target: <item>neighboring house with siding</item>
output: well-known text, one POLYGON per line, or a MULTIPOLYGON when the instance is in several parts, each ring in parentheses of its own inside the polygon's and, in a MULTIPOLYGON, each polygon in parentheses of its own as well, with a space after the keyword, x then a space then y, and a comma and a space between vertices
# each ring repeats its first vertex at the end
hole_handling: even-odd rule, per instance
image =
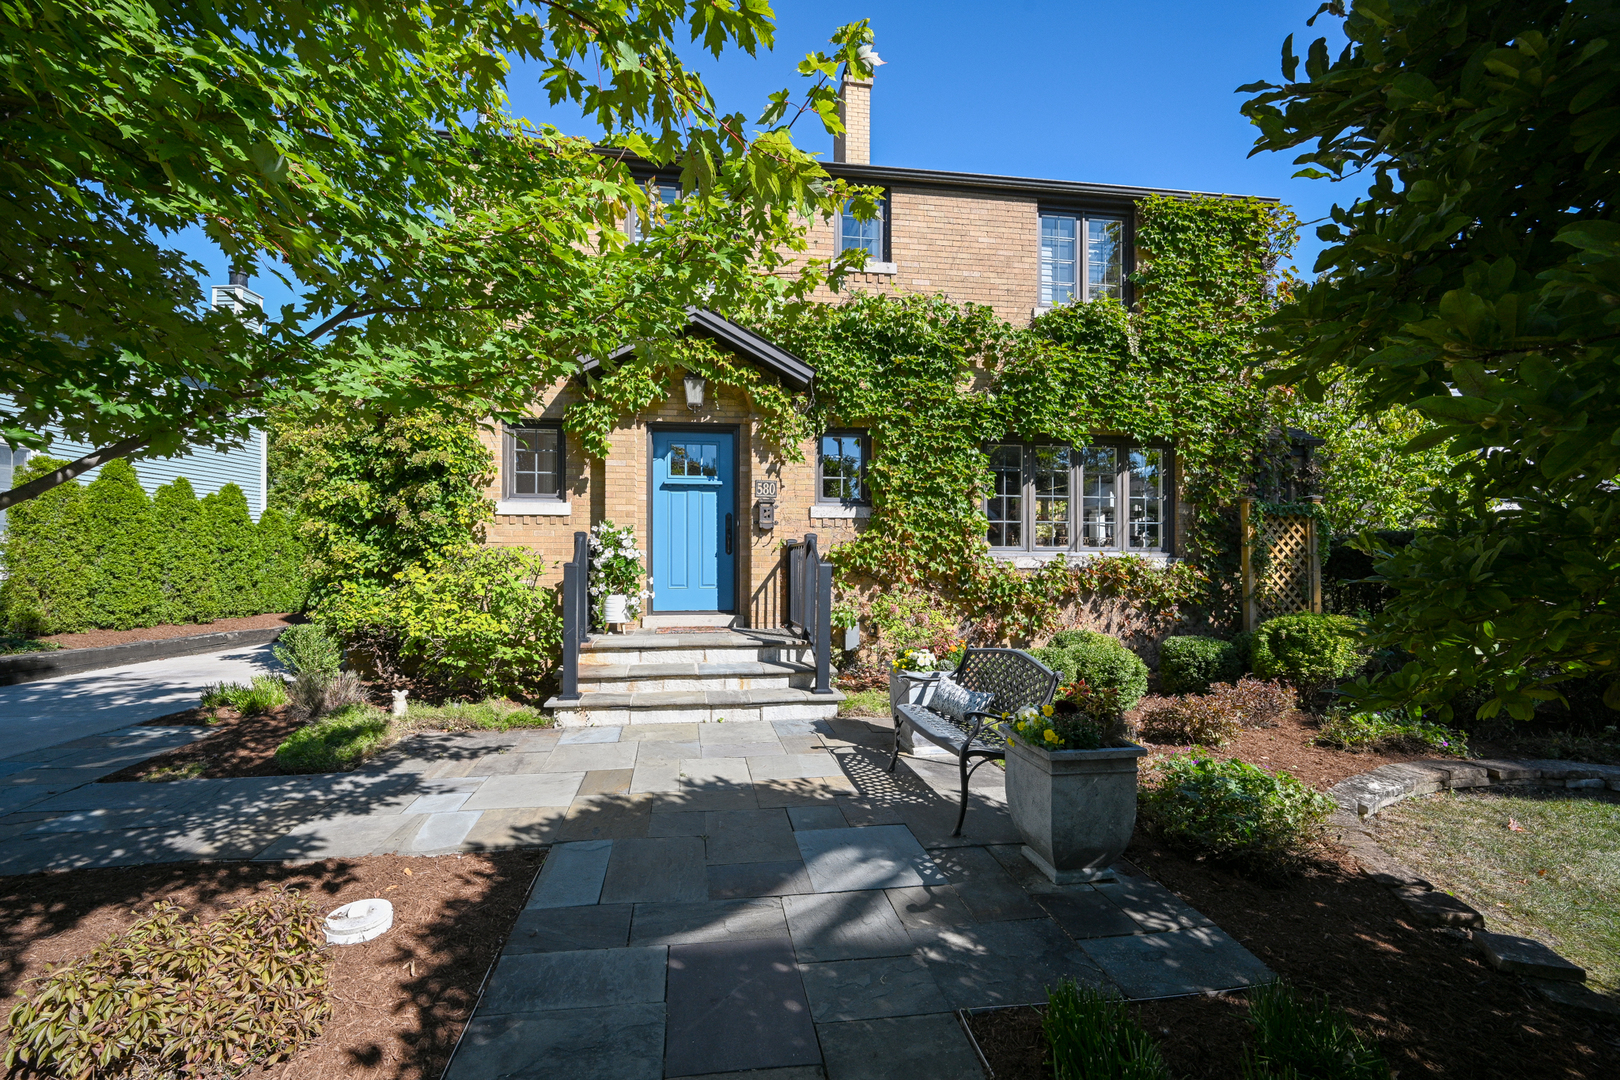
MULTIPOLYGON (((653 593, 645 621, 649 626, 726 625, 762 628, 780 626, 784 599, 781 541, 814 530, 825 547, 858 534, 871 516, 864 486, 865 466, 877 448, 864 431, 828 431, 804 443, 802 464, 788 461, 761 436, 759 417, 744 394, 711 386, 701 408, 690 408, 678 377, 665 401, 618 421, 606 459, 592 459, 562 426, 564 411, 579 398, 584 373, 540 393, 527 420, 483 434, 499 466, 489 494, 497 504, 488 542, 540 551, 553 573, 572 555, 572 535, 606 518, 632 529, 648 551, 653 593), (763 527, 759 501, 774 489, 774 527, 763 527)), ((829 174, 883 190, 881 218, 866 223, 849 216, 811 226, 808 254, 825 258, 855 247, 868 251, 866 270, 847 279, 843 292, 942 293, 953 301, 989 305, 1003 318, 1021 326, 1051 307, 1110 296, 1130 305, 1137 201, 1152 194, 1193 195, 1198 193, 873 165, 869 146, 871 81, 844 80, 845 136, 836 141, 829 174)), ((1085 447, 1012 443, 985 448, 997 484, 984 501, 992 553, 1020 567, 1034 567, 1062 553, 1071 558, 1127 553, 1165 561, 1182 554, 1184 526, 1174 446, 1139 446, 1102 431, 1085 447)), ((688 332, 710 338, 796 393, 812 393, 815 369, 758 334, 711 311, 693 311, 688 332)), ((648 169, 640 176, 659 202, 679 198, 678 177, 648 169)))
MULTIPOLYGON (((150 495, 160 486, 184 475, 200 497, 214 493, 234 482, 244 491, 251 515, 256 522, 267 505, 267 437, 263 429, 255 429, 245 445, 225 452, 201 447, 188 454, 171 457, 137 459, 131 462, 143 487, 150 495)), ((246 275, 233 275, 230 285, 212 287, 212 305, 240 310, 259 307, 263 299, 247 288, 246 275)), ((0 491, 12 488, 14 479, 33 452, 23 449, 13 449, 0 441, 0 491)), ((71 461, 95 450, 95 446, 64 437, 59 428, 46 428, 52 440, 47 455, 71 461)), ((99 468, 88 471, 76 479, 84 485, 99 475, 99 468)), ((0 406, 10 406, 11 399, 0 393, 0 406)), ((0 510, 0 531, 4 530, 5 512, 0 510)))

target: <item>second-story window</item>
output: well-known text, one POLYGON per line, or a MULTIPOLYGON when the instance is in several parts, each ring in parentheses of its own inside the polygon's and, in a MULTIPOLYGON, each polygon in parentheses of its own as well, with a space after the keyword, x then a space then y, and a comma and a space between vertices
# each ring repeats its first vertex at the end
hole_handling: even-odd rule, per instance
POLYGON ((888 262, 885 225, 888 214, 887 197, 878 200, 877 213, 873 218, 863 221, 857 218, 851 209, 851 202, 846 200, 838 219, 837 253, 852 250, 863 250, 867 252, 869 262, 888 262))
MULTIPOLYGON (((681 196, 680 184, 672 181, 654 179, 645 185, 652 217, 655 222, 661 219, 662 209, 679 200, 681 196)), ((641 219, 641 213, 635 207, 631 207, 626 220, 626 229, 632 242, 638 242, 644 238, 648 231, 641 219)))
POLYGON ((818 458, 817 502, 834 503, 853 505, 866 503, 865 468, 869 458, 866 434, 856 431, 827 432, 821 437, 818 458))
POLYGON ((1047 307, 1108 297, 1119 301, 1123 298, 1124 222, 1118 218, 1046 212, 1040 215, 1040 306, 1047 307))
POLYGON ((564 458, 564 440, 560 425, 535 421, 526 421, 507 428, 506 460, 507 464, 506 499, 565 500, 563 476, 564 458))

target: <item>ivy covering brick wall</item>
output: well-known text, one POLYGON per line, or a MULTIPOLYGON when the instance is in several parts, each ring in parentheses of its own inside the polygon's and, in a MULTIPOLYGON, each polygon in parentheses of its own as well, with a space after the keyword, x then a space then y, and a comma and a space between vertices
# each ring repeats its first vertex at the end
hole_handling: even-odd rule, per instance
MULTIPOLYGON (((253 523, 243 491, 234 483, 199 500, 187 479, 180 478, 148 497, 127 459, 109 462, 90 485, 65 484, 11 509, 1 555, 6 577, 0 584, 0 626, 19 634, 49 634, 100 629, 124 630, 167 623, 206 623, 220 618, 299 610, 304 602, 303 549, 285 515, 271 509, 253 523)), ((18 482, 62 465, 58 460, 41 457, 32 459, 18 482)))

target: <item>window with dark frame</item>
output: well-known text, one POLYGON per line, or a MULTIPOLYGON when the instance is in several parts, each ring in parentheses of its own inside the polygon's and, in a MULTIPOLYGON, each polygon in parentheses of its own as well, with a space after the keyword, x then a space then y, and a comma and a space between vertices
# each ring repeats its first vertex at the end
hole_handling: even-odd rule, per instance
POLYGON ((878 200, 876 217, 862 222, 851 212, 852 201, 845 201, 839 217, 836 253, 851 250, 866 250, 869 262, 888 262, 886 221, 888 216, 888 200, 886 195, 878 200))
POLYGON ((820 439, 818 451, 817 502, 825 504, 862 505, 866 503, 865 471, 869 456, 868 437, 863 431, 835 431, 823 434, 820 439))
POLYGON ((1040 216, 1040 259, 1039 302, 1042 308, 1109 297, 1123 302, 1125 224, 1122 218, 1043 210, 1040 216))
POLYGON ((1107 551, 1131 553, 1166 552, 1171 548, 1172 533, 1169 512, 1172 454, 1169 448, 1101 442, 1081 448, 1057 444, 1002 443, 989 449, 989 467, 994 484, 985 501, 990 547, 1005 552, 1107 551))
POLYGON ((528 499, 562 501, 566 497, 564 481, 564 439, 560 424, 533 421, 507 427, 506 461, 507 465, 506 498, 511 499, 528 499))
MULTIPOLYGON (((647 182, 644 186, 647 193, 651 216, 654 221, 661 219, 663 207, 667 207, 680 199, 681 189, 678 182, 656 178, 647 182)), ((647 231, 643 226, 640 212, 633 206, 629 208, 626 224, 626 230, 632 243, 643 240, 647 231)))

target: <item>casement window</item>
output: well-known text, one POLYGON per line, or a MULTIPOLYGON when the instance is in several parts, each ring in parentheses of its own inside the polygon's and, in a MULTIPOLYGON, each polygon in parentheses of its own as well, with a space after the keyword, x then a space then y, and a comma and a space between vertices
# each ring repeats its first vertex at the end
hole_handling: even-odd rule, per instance
POLYGON ((1165 448, 1101 442, 1083 448, 1054 444, 1000 444, 989 449, 989 467, 994 481, 985 503, 990 547, 1005 552, 1168 552, 1172 547, 1171 513, 1172 450, 1165 448))
POLYGON ((868 437, 863 431, 836 431, 824 434, 819 440, 816 501, 823 504, 864 505, 868 503, 865 477, 866 467, 870 457, 868 437))
POLYGON ((564 438, 560 424, 537 421, 526 421, 506 427, 505 470, 505 499, 510 500, 563 501, 566 497, 564 478, 564 438))
MULTIPOLYGON (((673 181, 654 179, 645 185, 651 212, 655 221, 661 217, 661 208, 671 205, 680 199, 681 195, 680 185, 673 181)), ((640 211, 631 206, 626 221, 626 230, 632 242, 640 242, 645 236, 647 231, 643 226, 640 211)))
POLYGON ((868 262, 889 262, 886 224, 888 217, 887 197, 878 199, 876 216, 863 222, 852 213, 852 201, 846 201, 839 216, 836 252, 841 253, 851 250, 865 250, 868 255, 868 262))
POLYGON ((1125 226, 1122 218, 1043 212, 1040 216, 1040 306, 1049 307, 1106 297, 1123 301, 1124 253, 1125 226))

